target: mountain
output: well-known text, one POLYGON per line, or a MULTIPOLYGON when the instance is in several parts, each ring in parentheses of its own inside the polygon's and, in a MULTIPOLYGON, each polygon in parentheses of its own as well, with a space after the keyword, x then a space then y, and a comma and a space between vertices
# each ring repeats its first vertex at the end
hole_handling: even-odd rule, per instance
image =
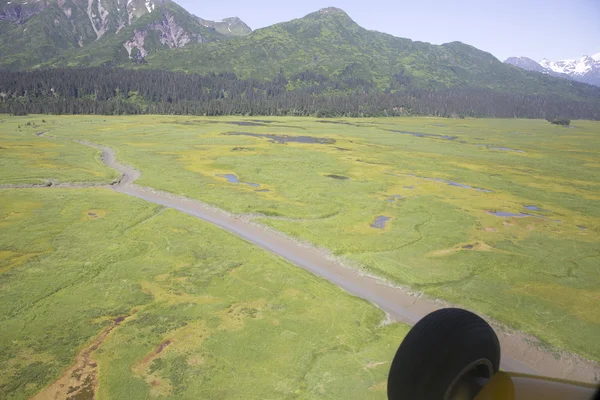
POLYGON ((69 58, 75 64, 94 64, 94 60, 118 62, 139 61, 152 52, 168 48, 182 47, 188 44, 223 39, 247 34, 252 30, 236 17, 217 22, 204 20, 192 15, 172 1, 164 0, 0 0, 0 52, 2 56, 0 67, 15 70, 36 66, 52 59, 69 58))
POLYGON ((600 86, 600 53, 590 56, 585 56, 575 59, 560 60, 555 62, 547 59, 542 59, 539 63, 527 57, 512 57, 505 60, 505 63, 510 64, 529 71, 539 72, 553 76, 559 77, 598 86, 600 86))
MULTIPOLYGON (((231 72, 242 78, 269 79, 281 73, 288 78, 307 73, 353 82, 355 87, 376 86, 381 90, 400 90, 410 88, 440 89, 454 87, 475 87, 531 94, 549 94, 558 96, 577 97, 584 92, 595 93, 596 98, 599 92, 593 89, 539 74, 535 74, 504 64, 490 54, 460 42, 454 42, 438 45, 415 41, 365 29, 356 24, 344 11, 336 8, 325 8, 301 18, 260 29, 245 37, 232 39, 225 43, 206 43, 190 45, 183 48, 157 52, 147 57, 145 67, 206 74, 212 72, 231 72)), ((293 81, 287 87, 294 88, 298 87, 293 81)))
POLYGON ((563 99, 600 101, 600 89, 538 73, 529 72, 501 62, 489 53, 460 42, 433 45, 362 28, 341 9, 329 7, 309 14, 304 17, 253 31, 237 18, 231 18, 216 22, 203 20, 169 0, 46 0, 15 2, 1 0, 0 49, 3 55, 0 67, 18 70, 41 68, 114 66, 137 69, 143 68, 205 74, 233 73, 241 79, 285 82, 285 90, 311 90, 327 80, 327 91, 364 93, 381 92, 392 93, 409 90, 442 90, 454 88, 471 88, 534 96, 552 96, 563 99))
POLYGON ((508 64, 513 65, 525 70, 537 72, 549 72, 537 62, 527 57, 511 57, 504 61, 504 62, 508 64))

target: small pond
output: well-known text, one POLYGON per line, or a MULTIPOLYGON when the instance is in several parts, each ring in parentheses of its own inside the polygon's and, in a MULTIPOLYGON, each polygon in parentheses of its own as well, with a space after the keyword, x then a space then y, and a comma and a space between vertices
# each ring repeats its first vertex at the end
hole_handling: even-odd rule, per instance
POLYGON ((225 178, 230 183, 239 183, 248 185, 254 187, 260 187, 260 184, 248 182, 240 182, 237 176, 233 174, 218 174, 215 176, 225 178))
POLYGON ((500 217, 531 217, 532 215, 524 213, 514 213, 502 211, 491 211, 487 213, 500 217))
POLYGON ((232 122, 227 122, 228 124, 242 126, 267 126, 263 123, 256 122, 242 121, 236 121, 232 122))
MULTIPOLYGON (((453 181, 447 180, 440 178, 421 177, 413 174, 406 174, 409 176, 415 177, 421 179, 432 181, 445 183, 450 186, 476 190, 480 192, 487 193, 493 193, 493 191, 487 189, 475 187, 457 182, 453 181)), ((405 186, 405 188, 410 189, 414 189, 414 186, 405 186)))
POLYGON ((483 144, 475 144, 475 146, 482 147, 484 147, 490 150, 506 151, 513 152, 521 153, 525 153, 525 151, 521 150, 504 147, 492 146, 493 145, 483 144))
POLYGON ((330 124, 346 125, 359 127, 360 125, 342 121, 333 121, 323 120, 319 120, 316 122, 330 124))
POLYGON ((371 227, 378 229, 385 229, 387 222, 391 220, 391 217, 383 216, 378 216, 375 220, 371 225, 371 227))
POLYGON ((325 176, 333 179, 342 180, 347 180, 351 179, 348 177, 342 176, 340 175, 330 174, 325 176))
POLYGON ((290 136, 286 135, 266 134, 262 134, 243 132, 232 132, 230 133, 226 133, 226 135, 243 136, 249 136, 254 137, 265 138, 270 139, 271 142, 280 144, 289 143, 321 144, 333 144, 337 141, 335 139, 325 138, 321 138, 310 136, 290 136))

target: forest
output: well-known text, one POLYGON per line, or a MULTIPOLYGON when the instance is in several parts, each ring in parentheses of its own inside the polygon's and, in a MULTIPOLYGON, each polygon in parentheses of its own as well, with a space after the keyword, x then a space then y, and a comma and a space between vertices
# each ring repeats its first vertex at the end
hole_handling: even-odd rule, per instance
POLYGON ((366 117, 420 115, 447 117, 463 117, 600 119, 600 100, 560 98, 542 94, 527 94, 473 87, 465 88, 457 87, 437 89, 412 88, 404 75, 396 75, 387 89, 382 91, 371 82, 354 77, 331 78, 309 71, 288 77, 282 71, 270 80, 240 79, 232 73, 202 75, 158 70, 132 70, 104 66, 93 68, 69 68, 0 73, 0 112, 16 115, 33 114, 87 114, 110 115, 141 114, 204 115, 208 116, 231 115, 249 115, 339 117, 366 117))

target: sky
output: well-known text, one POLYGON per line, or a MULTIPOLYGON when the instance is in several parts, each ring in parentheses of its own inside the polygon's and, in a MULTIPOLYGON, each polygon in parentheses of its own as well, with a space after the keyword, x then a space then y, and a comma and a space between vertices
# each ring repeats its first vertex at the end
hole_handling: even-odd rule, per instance
POLYGON ((600 0, 377 0, 230 0, 222 1, 174 0, 190 12, 205 19, 216 20, 236 15, 253 29, 257 29, 303 16, 319 9, 332 6, 344 9, 360 26, 402 37, 437 44, 455 41, 461 41, 491 53, 502 61, 511 56, 526 56, 538 61, 545 57, 552 60, 573 58, 600 53, 600 0))

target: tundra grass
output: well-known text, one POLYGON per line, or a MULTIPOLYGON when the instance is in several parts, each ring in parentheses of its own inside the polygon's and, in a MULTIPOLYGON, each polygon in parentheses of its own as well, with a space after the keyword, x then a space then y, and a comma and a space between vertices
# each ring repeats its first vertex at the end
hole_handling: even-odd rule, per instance
POLYGON ((117 399, 178 398, 182 399, 253 398, 385 398, 386 376, 392 358, 408 327, 398 324, 380 326, 386 316, 370 304, 349 295, 329 283, 211 225, 181 213, 104 189, 5 189, 0 191, 0 382, 0 399, 26 399, 57 379, 72 364, 77 354, 120 317, 124 320, 90 353, 98 368, 96 398, 117 399))
POLYGON ((41 116, 36 118, 28 117, 22 117, 0 118, 0 185, 17 184, 23 185, 34 184, 86 182, 95 183, 112 182, 117 176, 116 172, 102 164, 99 151, 89 148, 83 148, 78 144, 67 141, 58 141, 43 137, 36 137, 36 134, 41 134, 52 131, 56 123, 49 122, 41 116))
POLYGON ((236 213, 258 214, 258 221, 293 236, 327 248, 367 271, 494 317, 509 326, 534 335, 557 349, 566 349, 600 361, 600 308, 597 303, 600 296, 600 123, 574 120, 570 128, 555 126, 540 120, 460 120, 433 118, 344 119, 322 121, 308 118, 238 117, 219 118, 148 116, 113 118, 85 117, 89 122, 81 125, 82 117, 56 117, 56 136, 86 139, 115 147, 121 160, 138 168, 143 174, 138 183, 201 200, 236 213), (280 143, 282 139, 255 135, 310 136, 326 140, 321 143, 280 143), (391 218, 383 230, 371 226, 379 215, 391 218), (222 175, 235 174, 240 182, 231 184, 222 175), (508 212, 517 217, 496 216, 490 212, 508 212))

